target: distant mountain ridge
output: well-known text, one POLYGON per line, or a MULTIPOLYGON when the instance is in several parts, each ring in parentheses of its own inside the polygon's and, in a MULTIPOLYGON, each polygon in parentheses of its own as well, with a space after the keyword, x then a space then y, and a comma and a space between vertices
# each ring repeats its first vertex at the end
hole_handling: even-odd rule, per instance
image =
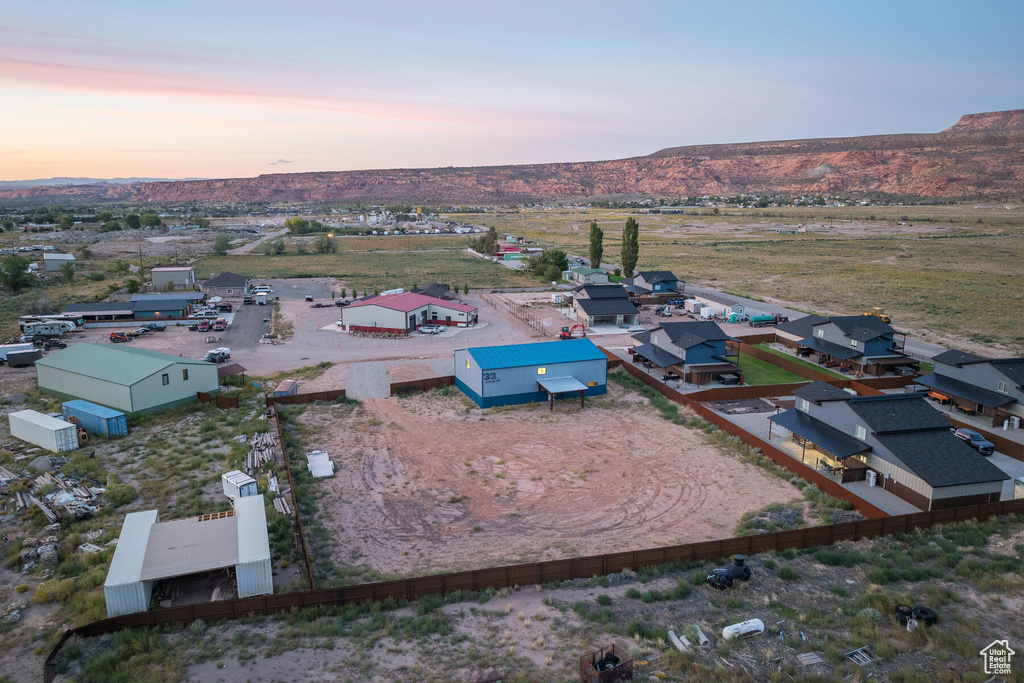
POLYGON ((507 166, 271 174, 248 178, 0 189, 0 199, 155 202, 344 202, 349 201, 470 204, 498 204, 525 201, 614 196, 646 196, 673 197, 751 193, 885 195, 909 198, 960 199, 1018 199, 1024 196, 1024 110, 964 115, 957 123, 940 133, 883 135, 672 147, 644 156, 618 160, 507 166))
POLYGON ((187 178, 183 179, 165 178, 122 177, 104 179, 98 178, 76 177, 55 177, 46 179, 35 179, 4 181, 0 181, 0 189, 44 187, 71 185, 88 185, 101 184, 120 185, 144 182, 172 182, 182 180, 194 180, 200 178, 187 178))

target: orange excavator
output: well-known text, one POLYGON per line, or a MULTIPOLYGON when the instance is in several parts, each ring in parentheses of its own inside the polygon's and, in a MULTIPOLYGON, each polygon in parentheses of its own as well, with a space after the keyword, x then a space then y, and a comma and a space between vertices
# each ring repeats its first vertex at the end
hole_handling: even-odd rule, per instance
POLYGON ((571 327, 567 326, 563 326, 558 336, 559 340, 565 340, 575 338, 586 338, 586 332, 585 327, 582 323, 578 323, 571 327))

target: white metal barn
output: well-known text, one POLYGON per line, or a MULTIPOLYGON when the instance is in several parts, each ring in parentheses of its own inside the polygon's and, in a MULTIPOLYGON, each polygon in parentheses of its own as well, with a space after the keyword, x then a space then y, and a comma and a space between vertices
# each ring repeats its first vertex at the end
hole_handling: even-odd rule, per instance
POLYGON ((236 498, 233 512, 160 522, 156 510, 129 513, 125 519, 104 587, 108 618, 148 610, 154 584, 159 580, 186 576, 224 568, 234 568, 239 597, 249 597, 273 593, 272 567, 263 495, 236 498))

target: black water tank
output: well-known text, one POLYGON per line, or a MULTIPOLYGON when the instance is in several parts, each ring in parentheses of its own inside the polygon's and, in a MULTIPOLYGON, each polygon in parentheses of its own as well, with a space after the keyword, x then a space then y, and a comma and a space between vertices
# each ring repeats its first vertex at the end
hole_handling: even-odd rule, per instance
POLYGON ((750 568, 745 562, 745 557, 742 555, 735 555, 733 564, 722 568, 717 568, 711 571, 707 577, 706 581, 712 587, 721 590, 732 587, 735 580, 748 581, 751 577, 752 572, 750 568))

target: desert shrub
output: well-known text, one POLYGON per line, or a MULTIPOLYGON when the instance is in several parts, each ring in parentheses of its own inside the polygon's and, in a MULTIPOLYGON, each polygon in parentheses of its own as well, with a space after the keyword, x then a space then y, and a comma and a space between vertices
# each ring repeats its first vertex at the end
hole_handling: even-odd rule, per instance
POLYGON ((786 565, 779 570, 778 574, 779 578, 789 581, 795 580, 799 578, 799 574, 797 570, 790 565, 786 565))
POLYGON ((626 591, 625 596, 631 599, 641 599, 641 594, 639 590, 635 588, 631 588, 626 591))
POLYGON ((119 507, 130 503, 138 497, 138 492, 133 486, 125 484, 117 484, 115 483, 108 486, 103 495, 114 507, 119 507))
POLYGON ((881 626, 886 624, 887 622, 886 618, 877 610, 869 607, 859 611, 857 615, 857 620, 865 624, 881 626))
POLYGON ((52 579, 39 585, 36 589, 33 595, 33 603, 38 604, 43 604, 55 601, 65 601, 72 595, 74 587, 74 581, 71 579, 52 579))
POLYGON ((610 606, 613 602, 611 597, 605 594, 603 594, 598 596, 597 601, 598 604, 604 606, 610 606))
POLYGON ((444 598, 439 594, 432 594, 421 597, 418 601, 417 606, 417 615, 422 616, 439 609, 444 603, 444 598))

